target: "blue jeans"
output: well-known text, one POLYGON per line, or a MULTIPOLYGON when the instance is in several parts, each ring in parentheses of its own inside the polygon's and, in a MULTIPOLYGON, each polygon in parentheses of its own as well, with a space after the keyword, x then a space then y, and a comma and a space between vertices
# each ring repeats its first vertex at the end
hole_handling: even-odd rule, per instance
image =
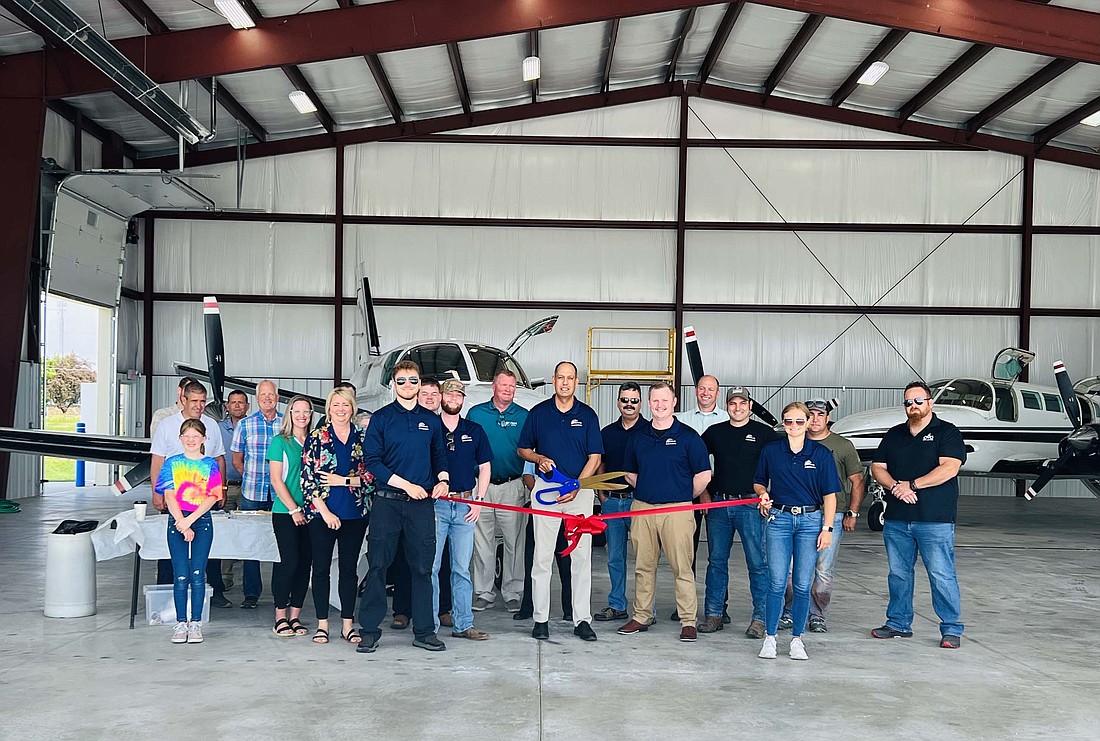
MULTIPOLYGON (((843 537, 843 512, 837 512, 834 517, 834 529, 830 546, 817 554, 817 561, 814 578, 811 589, 810 615, 817 618, 826 619, 831 599, 836 560, 840 543, 843 537)), ((789 581, 785 600, 784 615, 789 617, 793 596, 790 582, 789 581)))
POLYGON ((765 605, 768 588, 768 571, 764 540, 764 519, 757 508, 752 506, 731 506, 706 510, 707 530, 709 552, 705 583, 704 616, 720 616, 724 613, 729 584, 729 558, 735 531, 739 534, 744 552, 749 578, 749 585, 752 602, 752 620, 763 620, 765 616, 765 605))
MULTIPOLYGON (((245 597, 257 598, 262 594, 263 584, 259 561, 245 559, 242 563, 243 581, 242 590, 245 597)), ((239 509, 243 511, 270 511, 272 507, 272 501, 256 501, 248 499, 242 495, 239 504, 239 509)))
POLYGON ((187 622, 187 600, 189 586, 192 594, 190 621, 201 621, 205 597, 206 569, 213 538, 213 526, 210 514, 206 513, 193 523, 191 528, 194 533, 193 539, 189 544, 175 527, 175 521, 170 513, 167 530, 167 541, 173 569, 173 594, 177 622, 187 622))
MULTIPOLYGON (((626 588, 626 575, 627 545, 630 527, 630 518, 607 520, 606 536, 608 560, 608 571, 610 579, 610 589, 608 597, 608 604, 613 610, 627 611, 626 588)), ((609 496, 601 505, 601 514, 609 514, 630 511, 633 501, 632 497, 620 499, 609 496)))
POLYGON ((792 637, 802 636, 809 616, 810 591, 817 560, 817 540, 821 530, 823 517, 821 511, 797 515, 773 509, 774 519, 765 525, 769 585, 766 603, 766 635, 776 635, 783 607, 788 575, 792 575, 793 588, 792 619, 792 637))
POLYGON ((452 601, 453 632, 460 633, 474 626, 472 609, 473 589, 470 571, 476 525, 464 520, 470 509, 468 504, 438 500, 435 503, 435 553, 432 571, 433 609, 435 632, 439 630, 440 595, 439 578, 445 544, 450 540, 450 578, 452 601))
POLYGON ((886 626, 904 632, 911 631, 913 618, 914 570, 918 549, 929 578, 933 607, 940 619, 940 634, 962 636, 964 628, 961 618, 961 597, 954 560, 954 523, 885 520, 883 535, 889 566, 889 597, 886 626))

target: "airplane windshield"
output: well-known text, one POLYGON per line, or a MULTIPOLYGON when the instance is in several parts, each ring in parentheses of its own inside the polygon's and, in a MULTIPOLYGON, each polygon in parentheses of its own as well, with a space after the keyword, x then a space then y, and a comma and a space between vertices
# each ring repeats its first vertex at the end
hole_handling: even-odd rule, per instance
POLYGON ((994 395, 992 386, 988 383, 974 379, 953 379, 949 381, 939 381, 930 386, 935 403, 939 405, 964 407, 977 409, 983 411, 989 411, 993 409, 994 395))
POLYGON ((479 345, 467 344, 466 347, 472 359, 475 372, 479 381, 492 382, 496 374, 502 370, 509 370, 516 375, 518 385, 530 388, 530 382, 519 365, 513 357, 495 348, 479 345))

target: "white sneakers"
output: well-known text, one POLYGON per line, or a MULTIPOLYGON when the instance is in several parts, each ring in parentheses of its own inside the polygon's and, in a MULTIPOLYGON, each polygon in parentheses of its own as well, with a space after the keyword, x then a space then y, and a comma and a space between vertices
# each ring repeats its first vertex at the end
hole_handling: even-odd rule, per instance
POLYGON ((193 643, 203 643, 202 627, 202 623, 198 621, 188 623, 186 622, 177 622, 170 641, 174 644, 193 643))
POLYGON ((789 655, 792 660, 808 660, 808 656, 802 639, 800 637, 792 638, 789 651, 789 655))
MULTIPOLYGON (((777 658, 777 651, 776 636, 766 636, 762 647, 757 657, 763 659, 773 659, 777 658)), ((789 655, 792 660, 807 660, 808 656, 803 641, 800 637, 792 638, 789 651, 789 655)))

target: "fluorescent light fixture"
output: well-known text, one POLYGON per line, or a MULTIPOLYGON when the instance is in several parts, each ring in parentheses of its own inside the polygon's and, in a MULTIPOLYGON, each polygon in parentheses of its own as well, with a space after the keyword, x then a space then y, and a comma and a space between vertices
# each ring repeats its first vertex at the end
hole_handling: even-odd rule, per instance
POLYGON ((1080 123, 1091 127, 1096 127, 1100 126, 1100 112, 1097 112, 1081 120, 1080 123))
POLYGON ((238 0, 213 0, 217 9, 226 19, 234 29, 243 30, 255 27, 255 22, 238 0))
POLYGON ((877 83, 889 69, 889 65, 882 61, 877 61, 872 63, 856 82, 860 84, 871 86, 877 83))
POLYGON ((539 56, 529 56, 524 59, 522 63, 522 73, 524 82, 532 82, 539 79, 541 75, 541 62, 539 56))
POLYGON ((298 90, 294 90, 289 95, 289 99, 300 114, 309 114, 317 112, 317 108, 305 92, 298 90))

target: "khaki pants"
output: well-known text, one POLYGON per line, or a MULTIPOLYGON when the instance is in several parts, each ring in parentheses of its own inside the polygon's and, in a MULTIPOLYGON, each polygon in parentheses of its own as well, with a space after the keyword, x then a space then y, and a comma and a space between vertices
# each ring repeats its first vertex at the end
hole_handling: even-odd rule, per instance
MULTIPOLYGON (((474 553, 471 565, 471 576, 475 598, 480 598, 492 603, 494 599, 497 544, 496 533, 500 532, 504 547, 502 576, 500 592, 504 602, 522 600, 524 573, 524 538, 527 514, 489 508, 483 508, 477 522, 474 537, 474 553)), ((524 506, 527 494, 521 478, 499 485, 489 485, 486 496, 488 502, 517 506, 524 506)))
MULTIPOLYGON (((550 583, 554 551, 561 522, 559 517, 533 516, 535 540, 534 558, 531 565, 533 616, 534 622, 548 622, 550 609, 550 583)), ((574 625, 592 620, 590 599, 591 593, 591 535, 582 535, 576 549, 570 554, 572 578, 572 609, 574 625)), ((535 494, 544 488, 551 486, 536 475, 531 507, 535 509, 553 510, 565 513, 591 515, 593 511, 594 493, 591 489, 581 489, 574 500, 564 504, 544 505, 539 503, 535 494)))
MULTIPOLYGON (((633 606, 633 620, 646 625, 654 614, 656 573, 661 551, 663 547, 675 579, 675 595, 678 614, 682 625, 695 627, 697 618, 697 592, 692 565, 693 537, 696 525, 692 511, 631 518, 630 535, 635 551, 635 596, 633 606)), ((630 511, 648 510, 672 505, 652 505, 635 500, 630 511)))

